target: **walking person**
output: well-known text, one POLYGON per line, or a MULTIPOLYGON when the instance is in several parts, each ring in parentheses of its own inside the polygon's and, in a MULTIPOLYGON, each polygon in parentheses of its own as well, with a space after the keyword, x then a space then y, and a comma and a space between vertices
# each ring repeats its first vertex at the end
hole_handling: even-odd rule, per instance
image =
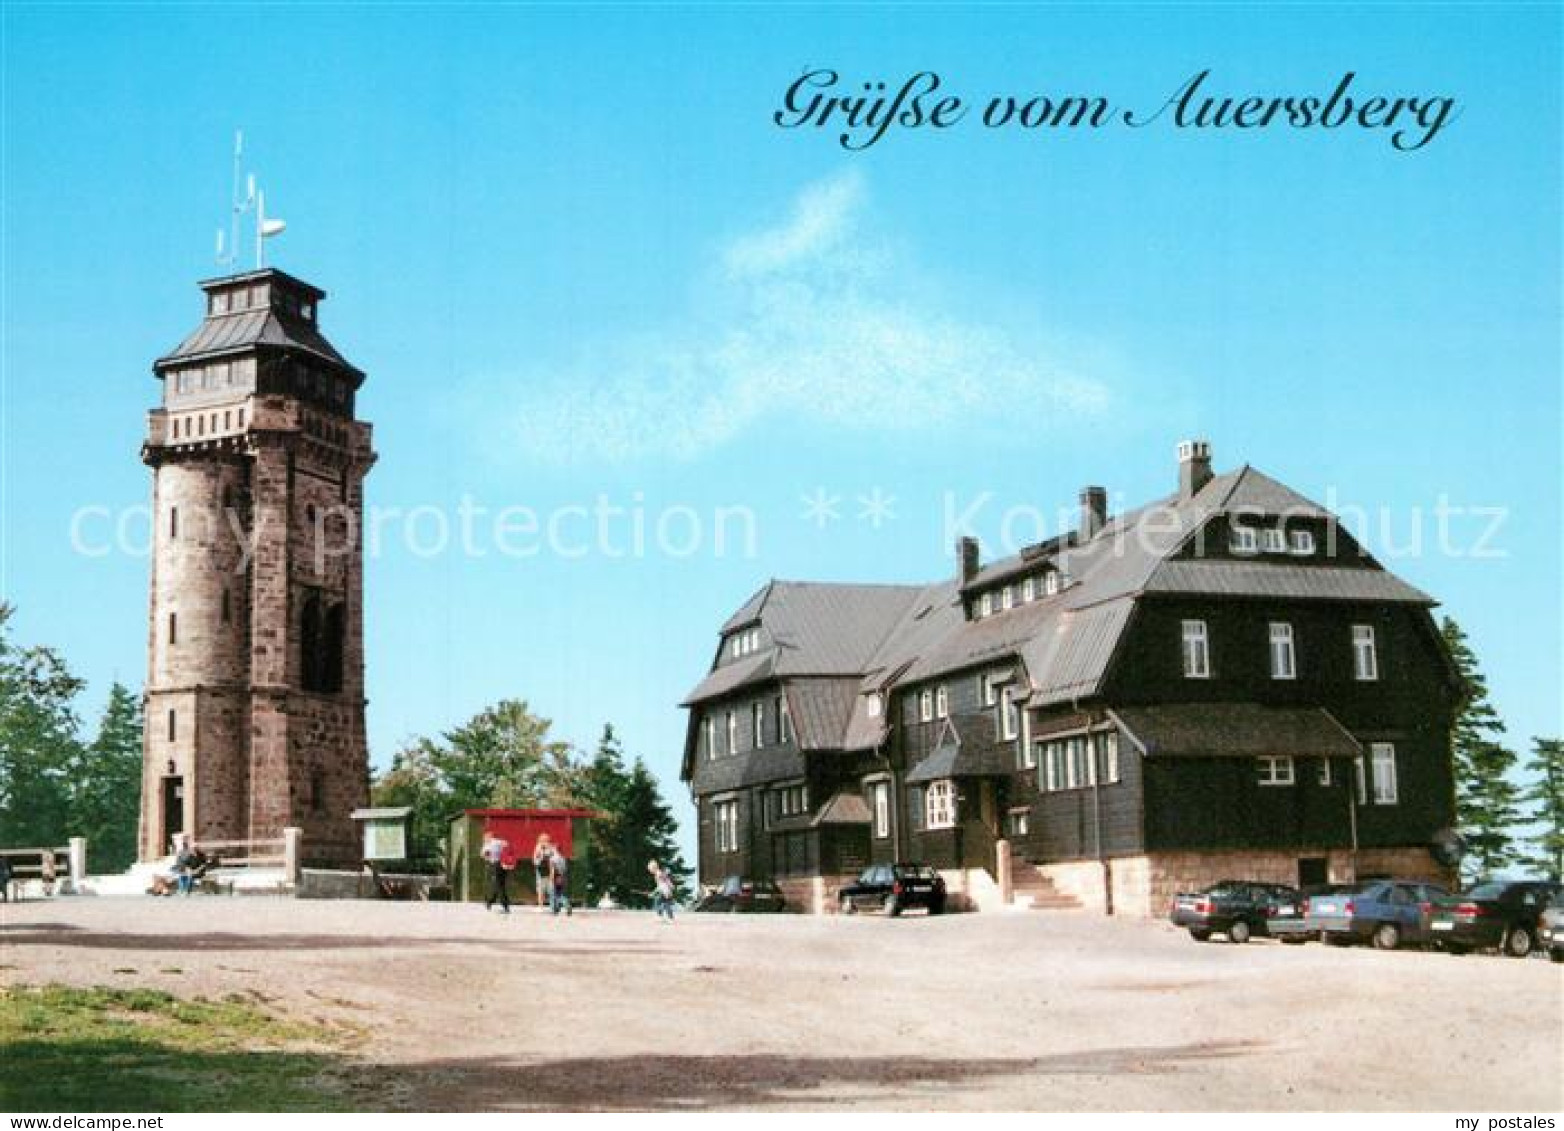
POLYGON ((539 908, 551 906, 553 885, 551 859, 555 851, 549 834, 544 833, 539 835, 536 841, 532 858, 534 868, 536 901, 539 908))
POLYGON ((660 920, 672 924, 674 917, 674 900, 675 890, 672 876, 655 860, 648 862, 648 870, 653 879, 654 887, 652 893, 655 913, 660 920))
POLYGON ((486 910, 491 910, 496 900, 500 903, 503 914, 510 915, 510 904, 508 892, 508 874, 506 855, 509 848, 508 843, 491 832, 485 830, 481 852, 482 857, 488 866, 489 876, 489 885, 485 904, 486 910))
POLYGON ((568 894, 568 881, 569 863, 563 854, 555 849, 549 856, 550 878, 550 910, 556 917, 562 909, 567 917, 573 913, 568 894))
POLYGON ((57 876, 57 868, 53 850, 47 849, 42 853, 40 872, 41 887, 44 897, 53 897, 57 876))

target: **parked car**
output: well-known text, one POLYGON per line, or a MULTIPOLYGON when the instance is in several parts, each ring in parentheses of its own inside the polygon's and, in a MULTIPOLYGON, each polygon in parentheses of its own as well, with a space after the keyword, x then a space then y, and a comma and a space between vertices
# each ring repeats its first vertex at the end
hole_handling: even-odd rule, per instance
POLYGON ((1282 885, 1245 881, 1223 880, 1197 893, 1180 893, 1174 897, 1170 917, 1174 925, 1185 928, 1196 941, 1206 942, 1213 934, 1225 934, 1229 941, 1236 944, 1246 943, 1253 935, 1269 934, 1268 923, 1282 907, 1296 909, 1299 894, 1295 889, 1282 885))
POLYGON ((1447 891, 1439 886, 1419 881, 1377 880, 1365 882, 1347 890, 1311 897, 1306 915, 1306 926, 1318 932, 1327 944, 1343 945, 1356 942, 1370 942, 1379 949, 1392 950, 1406 943, 1424 943, 1429 937, 1428 925, 1436 901, 1447 897, 1447 891))
POLYGON ((1495 880, 1477 885, 1465 893, 1440 900, 1433 909, 1430 925, 1431 935, 1439 949, 1458 954, 1481 948, 1496 948, 1513 957, 1527 957, 1538 944, 1541 914, 1564 887, 1557 883, 1545 881, 1509 881, 1495 880))
POLYGON ((933 916, 944 912, 947 898, 944 880, 932 867, 918 864, 898 863, 871 866, 863 871, 855 882, 840 889, 838 895, 839 908, 845 914, 853 914, 860 910, 879 909, 893 917, 910 908, 923 907, 933 916))
POLYGON ((701 912, 754 913, 774 913, 786 910, 786 901, 779 887, 770 879, 753 879, 735 875, 728 877, 716 888, 706 893, 695 902, 691 910, 701 912))
POLYGON ((1279 901, 1273 913, 1267 920, 1267 933, 1283 943, 1295 945, 1319 939, 1319 931, 1307 923, 1308 902, 1312 897, 1336 894, 1353 890, 1354 885, 1315 885, 1302 889, 1295 901, 1279 901))
POLYGON ((1564 962, 1564 890, 1555 895, 1540 917, 1538 935, 1539 944, 1546 949, 1553 962, 1564 962))

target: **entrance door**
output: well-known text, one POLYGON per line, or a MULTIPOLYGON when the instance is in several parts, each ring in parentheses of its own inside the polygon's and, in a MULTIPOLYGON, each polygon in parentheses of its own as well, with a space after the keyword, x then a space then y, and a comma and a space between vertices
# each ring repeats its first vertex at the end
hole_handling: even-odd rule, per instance
POLYGON ((1299 888, 1306 888, 1326 885, 1328 878, 1328 862, 1326 857, 1312 857, 1308 858, 1300 858, 1298 863, 1299 888))
POLYGON ((158 849, 163 852, 170 851, 172 838, 184 831, 184 784, 182 776, 168 776, 163 779, 162 794, 163 837, 158 849))

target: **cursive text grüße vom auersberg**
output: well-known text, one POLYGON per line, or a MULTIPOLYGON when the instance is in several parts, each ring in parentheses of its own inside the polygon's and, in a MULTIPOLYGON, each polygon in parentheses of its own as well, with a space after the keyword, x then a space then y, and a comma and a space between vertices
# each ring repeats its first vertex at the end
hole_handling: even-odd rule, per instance
MULTIPOLYGON (((1354 71, 1346 71, 1328 92, 1282 95, 1244 95, 1219 92, 1208 68, 1192 75, 1161 102, 1141 108, 1118 108, 1107 97, 1075 95, 995 95, 986 100, 977 119, 984 128, 999 130, 1088 130, 1119 125, 1140 130, 1155 125, 1194 130, 1385 130, 1392 147, 1405 153, 1422 149, 1459 116, 1454 96, 1365 94, 1354 71)), ((896 87, 879 80, 847 85, 835 69, 807 69, 785 89, 782 106, 772 114, 775 125, 785 129, 811 128, 834 131, 842 148, 857 151, 870 149, 894 130, 945 130, 959 126, 977 104, 949 91, 937 72, 919 71, 896 87)))

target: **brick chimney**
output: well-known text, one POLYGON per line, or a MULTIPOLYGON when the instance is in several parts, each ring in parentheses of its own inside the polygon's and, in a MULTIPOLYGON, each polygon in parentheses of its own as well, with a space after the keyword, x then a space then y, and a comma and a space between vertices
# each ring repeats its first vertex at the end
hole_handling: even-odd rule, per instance
POLYGON ((1100 486, 1087 486, 1081 490, 1079 498, 1078 541, 1084 543, 1100 532, 1107 523, 1107 490, 1100 486))
POLYGON ((962 536, 957 539, 956 551, 958 560, 958 582, 963 586, 969 583, 980 570, 980 546, 976 537, 962 536))
POLYGON ((1188 440, 1179 443, 1177 450, 1179 469, 1179 500, 1189 500, 1212 478, 1210 444, 1203 440, 1188 440))

